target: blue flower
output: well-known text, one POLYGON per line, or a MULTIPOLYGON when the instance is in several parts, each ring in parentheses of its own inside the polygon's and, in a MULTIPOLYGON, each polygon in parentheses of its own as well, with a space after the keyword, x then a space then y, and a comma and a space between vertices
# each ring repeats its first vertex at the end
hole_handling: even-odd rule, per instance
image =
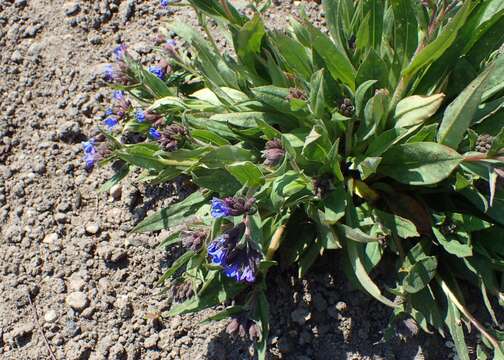
POLYGON ((145 114, 142 109, 138 109, 135 114, 136 121, 140 123, 143 123, 145 120, 145 114))
POLYGON ((117 90, 113 91, 113 98, 116 100, 122 100, 124 97, 124 92, 121 90, 117 90))
POLYGON ((117 119, 113 117, 110 117, 103 121, 104 125, 109 129, 107 130, 111 130, 118 124, 118 120, 117 119))
POLYGON ((85 142, 82 142, 84 153, 84 160, 87 168, 89 169, 93 167, 96 162, 97 157, 97 153, 94 139, 91 139, 85 142))
POLYGON ((219 218, 232 215, 231 214, 231 210, 233 210, 228 206, 224 200, 217 198, 214 197, 211 202, 211 213, 212 217, 217 218, 219 218))
POLYGON ((126 45, 122 44, 121 44, 114 49, 113 52, 115 56, 116 61, 122 61, 126 52, 126 45))
POLYGON ((150 137, 156 140, 159 140, 161 136, 160 132, 156 129, 154 128, 150 128, 148 132, 150 137))
POLYGON ((227 249, 224 247, 225 243, 225 236, 221 236, 216 239, 210 243, 207 249, 208 255, 210 256, 212 264, 224 266, 225 262, 225 257, 227 253, 227 249))
POLYGON ((168 7, 169 3, 169 0, 160 0, 160 3, 161 7, 168 7))
POLYGON ((113 109, 109 107, 109 109, 108 107, 105 111, 105 116, 109 116, 113 115, 113 109))
POLYGON ((166 41, 166 45, 173 47, 176 47, 177 44, 175 40, 174 39, 170 39, 166 41))
POLYGON ((114 78, 114 69, 112 65, 111 64, 107 64, 104 69, 103 76, 104 80, 108 82, 112 82, 114 78))
POLYGON ((161 80, 164 80, 165 75, 165 71, 161 68, 157 66, 150 66, 148 69, 149 72, 153 74, 161 80))
POLYGON ((84 142, 82 142, 83 148, 85 154, 92 153, 96 152, 95 144, 95 140, 93 139, 89 139, 88 141, 84 142))

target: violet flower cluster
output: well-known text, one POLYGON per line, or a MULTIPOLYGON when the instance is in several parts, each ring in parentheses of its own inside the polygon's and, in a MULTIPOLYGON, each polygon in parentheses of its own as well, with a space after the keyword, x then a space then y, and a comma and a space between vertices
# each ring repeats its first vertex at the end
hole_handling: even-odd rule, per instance
POLYGON ((209 245, 207 249, 208 254, 213 265, 217 265, 223 267, 223 272, 227 277, 232 278, 239 282, 253 283, 256 279, 257 271, 261 256, 259 252, 252 248, 248 241, 243 246, 239 246, 239 242, 243 235, 245 230, 245 224, 241 223, 232 229, 224 233, 212 241, 209 245))

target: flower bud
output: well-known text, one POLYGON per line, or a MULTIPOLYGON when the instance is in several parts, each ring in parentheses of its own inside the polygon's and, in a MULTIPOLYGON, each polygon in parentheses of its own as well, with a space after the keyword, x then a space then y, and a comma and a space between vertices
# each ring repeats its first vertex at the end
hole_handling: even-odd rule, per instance
POLYGON ((265 144, 265 150, 262 151, 262 157, 265 159, 264 164, 268 166, 273 166, 279 164, 283 159, 285 155, 285 150, 283 149, 281 141, 278 139, 274 139, 269 141, 265 144))

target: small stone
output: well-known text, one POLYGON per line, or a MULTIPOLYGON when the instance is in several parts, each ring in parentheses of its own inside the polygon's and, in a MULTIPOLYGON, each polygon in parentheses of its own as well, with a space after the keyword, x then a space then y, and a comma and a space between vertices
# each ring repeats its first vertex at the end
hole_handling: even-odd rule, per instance
POLYGON ((86 233, 89 234, 94 235, 98 233, 100 229, 99 225, 96 223, 88 223, 85 228, 86 233))
POLYGON ((69 17, 78 14, 80 10, 80 5, 77 3, 71 3, 66 7, 65 11, 65 15, 69 17))
POLYGON ((12 54, 10 59, 15 63, 19 64, 22 63, 23 59, 23 58, 19 50, 15 50, 12 54))
POLYGON ((122 195, 122 186, 119 184, 113 185, 110 189, 109 193, 114 200, 120 200, 122 195))
POLYGON ((159 335, 157 334, 153 334, 144 341, 144 347, 147 349, 152 349, 156 347, 159 340, 159 335))
POLYGON ((69 282, 68 287, 70 291, 81 291, 85 286, 86 282, 79 276, 72 276, 69 280, 69 282))
POLYGON ((51 323, 55 322, 58 318, 58 315, 56 311, 52 309, 51 309, 47 311, 44 316, 44 319, 46 323, 51 323))
POLYGON ((347 304, 345 302, 341 301, 339 301, 335 306, 338 311, 341 312, 345 312, 348 308, 347 304))
POLYGON ((50 233, 46 235, 43 240, 43 243, 48 244, 53 244, 57 242, 59 238, 58 234, 56 233, 50 233))
POLYGON ((27 0, 15 0, 15 3, 14 3, 16 7, 21 8, 25 7, 27 4, 27 0))
POLYGON ((67 297, 66 300, 67 305, 78 311, 80 311, 84 309, 88 306, 89 302, 89 301, 86 294, 80 291, 70 293, 67 297))
POLYGON ((66 324, 66 326, 64 330, 64 335, 69 338, 72 338, 80 334, 81 332, 80 326, 74 321, 72 320, 68 320, 66 324))

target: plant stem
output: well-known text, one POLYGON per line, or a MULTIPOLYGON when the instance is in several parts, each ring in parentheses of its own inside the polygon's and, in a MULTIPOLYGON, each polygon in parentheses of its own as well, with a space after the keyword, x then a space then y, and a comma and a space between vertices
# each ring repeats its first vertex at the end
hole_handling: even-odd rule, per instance
POLYGON ((348 157, 352 149, 353 131, 354 126, 354 122, 353 119, 352 119, 349 124, 347 129, 345 133, 345 155, 348 157))
POLYGON ((489 342, 495 347, 493 348, 499 349, 500 345, 497 339, 487 332, 486 330, 459 301, 455 295, 444 281, 436 274, 436 279, 445 293, 462 314, 479 330, 482 335, 486 337, 489 342))

